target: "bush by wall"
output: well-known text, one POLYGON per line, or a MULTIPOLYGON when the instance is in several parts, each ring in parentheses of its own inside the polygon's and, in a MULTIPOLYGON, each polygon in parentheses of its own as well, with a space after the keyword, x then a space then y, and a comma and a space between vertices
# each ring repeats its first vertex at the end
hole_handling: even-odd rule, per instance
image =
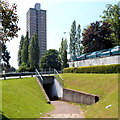
POLYGON ((104 65, 92 66, 78 67, 65 68, 63 71, 65 73, 120 73, 120 64, 114 64, 112 65, 104 65))

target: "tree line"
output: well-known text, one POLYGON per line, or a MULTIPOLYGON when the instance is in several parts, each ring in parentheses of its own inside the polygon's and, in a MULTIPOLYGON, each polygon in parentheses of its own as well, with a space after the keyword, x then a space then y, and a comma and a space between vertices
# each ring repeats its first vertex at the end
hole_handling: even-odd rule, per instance
POLYGON ((39 57, 40 54, 38 42, 37 34, 34 34, 34 35, 30 41, 30 39, 27 31, 26 36, 23 36, 22 34, 19 47, 18 56, 18 61, 19 69, 16 71, 19 72, 31 71, 33 72, 36 70, 34 69, 42 70, 46 71, 55 69, 59 71, 68 66, 67 63, 67 48, 68 48, 67 44, 67 40, 62 39, 61 46, 59 50, 59 51, 54 49, 50 49, 45 52, 41 59, 39 57))
POLYGON ((59 56, 59 52, 57 50, 53 49, 47 50, 44 54, 44 55, 41 59, 39 58, 40 54, 38 42, 37 34, 35 33, 30 41, 30 38, 28 36, 28 31, 26 35, 25 38, 22 34, 19 47, 18 56, 18 60, 19 70, 18 68, 17 72, 23 72, 27 71, 34 72, 35 70, 35 69, 48 71, 49 70, 54 70, 52 69, 60 70, 61 66, 61 61, 59 56))
MULTIPOLYGON (((62 38, 59 50, 58 51, 54 49, 47 50, 41 60, 39 58, 39 48, 38 43, 37 34, 34 35, 31 40, 29 39, 28 34, 27 32, 25 36, 21 36, 20 44, 19 48, 18 57, 19 70, 17 71, 34 71, 36 68, 41 69, 52 69, 57 68, 55 69, 61 70, 69 65, 67 65, 68 58, 67 60, 67 55, 70 54, 70 59, 75 56, 78 56, 83 53, 91 52, 103 49, 107 49, 115 46, 120 45, 120 15, 119 13, 120 9, 117 3, 116 5, 107 4, 106 6, 106 10, 103 11, 103 15, 101 17, 102 20, 96 21, 87 26, 83 31, 82 35, 81 32, 81 28, 80 23, 76 28, 76 21, 74 20, 71 26, 70 33, 70 37, 69 46, 66 38, 62 38)), ((0 14, 0 19, 2 19, 2 29, 0 26, 0 49, 1 47, 0 51, 0 68, 6 67, 3 69, 7 69, 7 67, 10 67, 9 61, 10 59, 10 54, 7 49, 6 42, 18 36, 17 33, 20 29, 17 24, 18 24, 19 18, 16 12, 17 12, 17 5, 15 4, 14 3, 11 7, 8 2, 5 2, 5 0, 1 0, 0 3, 0 12, 3 14, 0 14)))
POLYGON ((69 50, 70 58, 71 60, 73 56, 74 57, 78 56, 82 53, 85 53, 92 52, 104 49, 112 48, 112 47, 120 45, 120 8, 117 3, 116 5, 107 4, 106 6, 106 10, 103 11, 103 15, 100 16, 102 20, 96 21, 87 26, 83 31, 82 35, 81 35, 80 31, 80 26, 79 24, 77 31, 76 28, 76 21, 73 21, 72 25, 71 26, 70 35, 70 39, 69 50))
MULTIPOLYGON (((87 26, 83 31, 83 33, 81 33, 81 28, 80 24, 76 25, 76 21, 74 20, 71 26, 70 33, 69 50, 70 51, 64 52, 66 51, 66 47, 64 50, 63 38, 62 38, 60 50, 62 49, 62 55, 60 51, 60 53, 62 61, 63 64, 65 62, 65 64, 63 68, 66 66, 67 66, 67 61, 66 63, 67 57, 63 55, 68 54, 70 55, 70 59, 68 60, 72 60, 75 57, 85 53, 97 51, 104 49, 108 49, 113 47, 115 46, 119 46, 120 44, 120 8, 117 3, 116 5, 107 4, 106 6, 106 10, 103 11, 103 15, 100 16, 102 20, 96 21, 87 26)), ((65 46, 67 46, 66 44, 65 46)))
MULTIPOLYGON (((71 26, 70 33, 69 44, 68 46, 68 42, 66 38, 62 38, 59 50, 58 51, 54 49, 47 50, 44 55, 38 63, 40 64, 36 64, 36 68, 44 70, 54 69, 54 68, 58 70, 62 70, 66 67, 68 67, 67 61, 68 63, 68 59, 67 55, 69 54, 70 55, 70 59, 69 60, 72 60, 74 56, 75 57, 85 53, 97 51, 99 50, 111 48, 117 45, 120 45, 120 19, 119 21, 120 16, 119 16, 118 12, 120 9, 118 6, 119 5, 114 5, 108 4, 106 7, 107 9, 103 11, 103 16, 101 16, 101 19, 103 20, 96 21, 87 26, 83 31, 83 33, 81 33, 81 28, 80 24, 76 25, 76 21, 74 20, 71 26), (69 47, 69 51, 68 49, 69 47)), ((35 62, 35 57, 31 57, 31 60, 30 57, 30 49, 29 52, 25 51, 23 46, 23 53, 22 57, 25 56, 25 60, 22 60, 23 63, 31 68, 34 65, 30 65, 34 60, 35 62), (27 58, 27 52, 29 54, 28 61, 27 58)), ((25 47, 26 45, 25 50, 27 47, 26 43, 24 43, 25 47)), ((37 47, 35 47, 31 52, 35 50, 35 48, 39 48, 37 47)), ((26 67, 25 65, 24 69, 26 67)), ((34 68, 33 71, 35 68, 34 66, 34 68)))
POLYGON ((38 41, 37 34, 35 33, 30 41, 29 34, 27 31, 26 36, 22 35, 21 38, 19 47, 18 56, 18 61, 19 69, 17 70, 18 72, 31 71, 36 71, 34 70, 39 68, 39 50, 38 41))

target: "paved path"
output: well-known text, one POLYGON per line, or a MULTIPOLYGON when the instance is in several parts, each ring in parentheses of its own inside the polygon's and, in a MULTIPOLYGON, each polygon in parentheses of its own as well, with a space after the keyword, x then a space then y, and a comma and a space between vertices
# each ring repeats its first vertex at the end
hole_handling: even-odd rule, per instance
POLYGON ((55 106, 55 109, 52 111, 46 114, 43 118, 84 118, 83 114, 80 110, 80 106, 77 106, 64 101, 51 101, 51 104, 55 106))

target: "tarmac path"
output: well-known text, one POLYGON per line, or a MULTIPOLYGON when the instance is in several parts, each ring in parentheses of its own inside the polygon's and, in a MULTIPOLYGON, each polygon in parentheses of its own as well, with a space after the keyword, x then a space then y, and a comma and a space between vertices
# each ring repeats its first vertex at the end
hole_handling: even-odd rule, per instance
POLYGON ((46 113, 46 115, 41 118, 84 118, 83 112, 80 110, 80 106, 74 105, 70 103, 63 101, 51 101, 51 104, 54 105, 55 109, 52 111, 48 113, 46 113))

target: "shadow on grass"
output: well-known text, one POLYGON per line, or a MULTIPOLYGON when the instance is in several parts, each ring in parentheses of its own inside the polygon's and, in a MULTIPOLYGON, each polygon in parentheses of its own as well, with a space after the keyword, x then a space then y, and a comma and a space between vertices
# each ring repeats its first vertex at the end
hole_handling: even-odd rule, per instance
POLYGON ((1 113, 0 114, 0 120, 10 120, 10 119, 6 117, 6 116, 1 113))

